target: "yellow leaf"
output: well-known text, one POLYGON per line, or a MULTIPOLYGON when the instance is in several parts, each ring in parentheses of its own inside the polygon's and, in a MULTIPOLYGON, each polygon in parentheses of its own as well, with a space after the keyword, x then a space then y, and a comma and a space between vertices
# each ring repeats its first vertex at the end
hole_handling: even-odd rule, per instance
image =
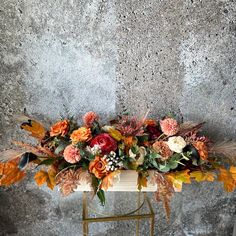
POLYGON ((147 187, 147 175, 145 173, 139 172, 138 175, 137 183, 138 187, 138 190, 141 191, 142 187, 147 187))
POLYGON ((18 167, 18 159, 15 159, 5 163, 0 163, 0 186, 8 186, 19 181, 25 176, 25 172, 20 170, 18 167))
POLYGON ((218 177, 218 181, 224 182, 223 183, 224 187, 227 192, 233 192, 236 188, 236 167, 232 166, 231 166, 229 170, 228 170, 224 168, 220 168, 220 173, 218 177))
POLYGON ((109 131, 109 133, 115 140, 120 141, 123 137, 121 133, 117 130, 110 128, 109 131))
POLYGON ((48 173, 46 171, 40 170, 40 171, 36 173, 34 177, 35 181, 37 184, 38 185, 40 186, 47 182, 48 177, 48 173))
POLYGON ((34 120, 28 119, 28 121, 23 123, 22 123, 20 127, 25 130, 31 133, 31 137, 32 136, 40 140, 44 138, 46 131, 44 127, 38 122, 34 120))
POLYGON ((189 173, 190 170, 186 169, 188 170, 180 171, 176 172, 167 174, 168 179, 172 182, 173 186, 175 189, 175 191, 179 191, 179 193, 182 189, 182 183, 191 183, 191 181, 189 173))
POLYGON ((51 168, 49 168, 48 172, 43 170, 41 170, 35 174, 34 178, 37 184, 38 185, 40 186, 46 183, 49 188, 53 190, 53 189, 56 184, 55 177, 57 172, 56 171, 52 166, 51 168))
POLYGON ((213 182, 215 177, 215 174, 211 172, 210 172, 194 171, 190 173, 190 177, 195 179, 197 182, 208 181, 213 182))
POLYGON ((48 187, 53 190, 54 186, 55 188, 56 182, 55 178, 57 173, 55 169, 52 167, 48 170, 48 174, 47 185, 48 187))
POLYGON ((120 173, 120 171, 118 170, 116 171, 114 171, 109 174, 102 179, 102 184, 101 182, 100 188, 103 190, 107 190, 108 188, 113 186, 114 177, 115 179, 120 173))
POLYGON ((230 172, 232 176, 233 179, 236 180, 236 167, 232 166, 230 168, 230 172))

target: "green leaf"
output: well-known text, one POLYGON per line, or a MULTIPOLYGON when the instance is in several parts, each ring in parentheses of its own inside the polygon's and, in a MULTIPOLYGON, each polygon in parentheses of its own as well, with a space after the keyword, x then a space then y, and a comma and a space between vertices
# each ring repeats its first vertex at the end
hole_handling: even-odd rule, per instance
POLYGON ((142 142, 148 141, 148 135, 142 135, 144 136, 139 136, 137 137, 139 142, 144 143, 142 142))
POLYGON ((95 195, 97 193, 100 182, 99 178, 98 180, 93 174, 92 179, 92 187, 94 191, 95 195))
POLYGON ((55 159, 47 159, 45 160, 44 160, 37 166, 42 165, 50 165, 54 163, 55 159))
POLYGON ((118 153, 119 151, 119 156, 122 157, 120 156, 124 156, 124 154, 123 150, 119 148, 118 153))
POLYGON ((90 164, 89 160, 83 159, 80 161, 82 167, 84 170, 88 170, 89 168, 89 162, 90 164))
POLYGON ((81 157, 89 160, 92 161, 95 157, 93 154, 88 151, 84 150, 81 149, 80 152, 81 157))
POLYGON ((83 158, 85 155, 85 151, 84 150, 80 150, 80 156, 83 158))
POLYGON ((61 152, 66 148, 67 145, 68 147, 68 143, 64 142, 65 141, 60 141, 56 149, 55 150, 55 154, 57 155, 61 152))
POLYGON ((168 161, 168 167, 169 165, 170 169, 176 169, 178 166, 178 162, 174 161, 170 161, 169 163, 168 161))
POLYGON ((84 143, 83 142, 79 142, 76 144, 77 148, 82 149, 84 147, 84 143))
POLYGON ((135 154, 137 154, 139 151, 139 147, 136 145, 135 145, 131 147, 131 151, 135 154))
POLYGON ((154 160, 153 159, 152 164, 153 166, 158 169, 158 165, 156 161, 154 160))
POLYGON ((163 172, 166 172, 170 171, 170 167, 167 165, 159 165, 159 170, 163 172))
POLYGON ((105 204, 106 199, 105 201, 105 195, 104 191, 100 189, 101 190, 97 191, 97 195, 99 199, 102 206, 106 205, 105 204))
POLYGON ((91 131, 93 135, 97 135, 101 133, 101 128, 98 122, 96 121, 95 121, 92 126, 91 131))
POLYGON ((161 155, 157 153, 152 152, 154 153, 149 154, 150 158, 154 159, 159 158, 161 158, 161 155))

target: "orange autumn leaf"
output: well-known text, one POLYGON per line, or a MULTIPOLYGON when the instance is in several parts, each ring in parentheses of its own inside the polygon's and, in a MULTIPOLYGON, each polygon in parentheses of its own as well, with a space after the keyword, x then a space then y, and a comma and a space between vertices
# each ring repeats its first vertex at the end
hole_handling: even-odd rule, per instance
POLYGON ((207 146, 204 142, 200 141, 196 141, 198 142, 194 142, 193 145, 197 150, 199 154, 201 159, 203 160, 207 160, 208 156, 208 150, 207 146))
POLYGON ((4 163, 0 163, 0 178, 1 180, 1 176, 3 175, 4 166, 4 163))
POLYGON ((194 171, 190 173, 190 177, 195 179, 198 182, 206 181, 213 182, 215 178, 215 174, 211 172, 210 172, 194 171))
POLYGON ((115 171, 114 171, 109 174, 102 179, 102 184, 101 182, 100 189, 101 189, 106 191, 108 188, 113 186, 114 178, 119 177, 117 176, 121 173, 120 172, 119 170, 115 171))
POLYGON ((147 176, 145 174, 139 173, 138 176, 137 183, 139 192, 140 190, 141 192, 142 187, 147 187, 147 176))
POLYGON ((55 178, 57 173, 55 169, 56 168, 51 167, 48 171, 48 175, 47 184, 48 187, 53 190, 54 186, 55 188, 56 182, 55 178))
POLYGON ((173 173, 167 174, 167 178, 172 182, 173 186, 176 189, 174 190, 179 192, 182 191, 182 183, 191 183, 190 174, 189 175, 190 170, 187 169, 187 170, 175 172, 173 173))
POLYGON ((48 171, 49 172, 42 170, 41 170, 35 174, 34 178, 36 183, 40 186, 46 183, 49 188, 53 190, 53 189, 56 184, 55 178, 56 174, 56 172, 52 166, 48 171))
POLYGON ((34 120, 28 119, 28 121, 27 122, 23 122, 20 127, 25 130, 29 132, 31 136, 32 136, 40 140, 44 138, 46 131, 44 127, 38 122, 34 120))
POLYGON ((48 173, 46 171, 40 170, 40 171, 36 173, 34 177, 35 181, 37 184, 38 185, 40 186, 47 182, 48 177, 48 173))
POLYGON ((234 180, 236 180, 236 167, 232 166, 230 168, 230 172, 234 180))
POLYGON ((6 163, 0 163, 0 186, 8 186, 19 181, 24 178, 25 174, 25 172, 20 170, 18 167, 18 159, 14 159, 6 163))
POLYGON ((227 192, 233 192, 236 188, 236 167, 232 166, 231 166, 229 170, 228 170, 224 168, 220 168, 220 173, 218 177, 218 181, 224 182, 223 183, 224 187, 227 192))

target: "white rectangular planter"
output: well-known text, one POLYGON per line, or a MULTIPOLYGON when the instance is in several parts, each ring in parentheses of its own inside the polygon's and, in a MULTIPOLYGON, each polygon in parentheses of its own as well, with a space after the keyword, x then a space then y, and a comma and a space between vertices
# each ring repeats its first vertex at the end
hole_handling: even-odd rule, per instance
MULTIPOLYGON (((106 191, 119 191, 132 192, 139 191, 137 187, 137 183, 138 175, 137 171, 133 170, 121 170, 120 177, 119 176, 120 180, 118 182, 114 181, 113 187, 111 187, 106 191)), ((147 192, 154 192, 157 190, 157 186, 150 181, 153 175, 154 171, 151 171, 150 169, 149 174, 147 187, 142 187, 142 190, 140 191, 147 192)), ((90 185, 85 183, 81 183, 75 191, 92 191, 92 189, 90 185)))

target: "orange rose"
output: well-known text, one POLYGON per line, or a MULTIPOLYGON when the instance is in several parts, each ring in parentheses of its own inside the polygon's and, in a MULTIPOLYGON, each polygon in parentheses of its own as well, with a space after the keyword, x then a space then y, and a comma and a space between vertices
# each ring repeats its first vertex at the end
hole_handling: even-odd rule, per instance
POLYGON ((89 171, 95 175, 96 177, 100 179, 107 175, 109 173, 106 168, 107 162, 106 160, 101 158, 100 156, 96 156, 94 160, 90 162, 89 167, 89 171))
POLYGON ((69 121, 67 120, 62 120, 64 121, 60 121, 56 123, 51 127, 50 136, 55 136, 59 135, 64 136, 68 133, 70 127, 69 126, 69 121))
POLYGON ((200 141, 196 141, 198 142, 194 142, 193 145, 197 150, 199 154, 201 159, 203 160, 207 160, 208 156, 208 150, 207 146, 204 142, 200 141))
POLYGON ((76 143, 84 141, 87 141, 91 139, 92 137, 90 128, 82 127, 78 129, 73 131, 70 137, 70 138, 72 141, 72 143, 76 143))

